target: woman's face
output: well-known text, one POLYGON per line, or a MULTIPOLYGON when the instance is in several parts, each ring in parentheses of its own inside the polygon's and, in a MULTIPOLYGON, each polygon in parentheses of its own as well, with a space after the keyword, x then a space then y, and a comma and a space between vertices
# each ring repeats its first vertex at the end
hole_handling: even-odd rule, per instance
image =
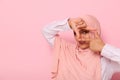
POLYGON ((79 47, 79 48, 84 49, 85 49, 89 48, 90 38, 90 31, 84 28, 77 30, 77 32, 74 32, 73 30, 74 36, 75 38, 79 47))

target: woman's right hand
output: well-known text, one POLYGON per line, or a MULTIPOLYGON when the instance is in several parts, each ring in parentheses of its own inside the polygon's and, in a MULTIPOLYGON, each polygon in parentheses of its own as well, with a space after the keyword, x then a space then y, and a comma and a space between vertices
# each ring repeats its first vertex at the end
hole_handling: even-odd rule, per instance
POLYGON ((70 28, 74 31, 76 31, 78 29, 87 27, 87 26, 84 20, 79 17, 75 18, 69 18, 68 22, 70 26, 70 28))
POLYGON ((69 18, 68 22, 70 27, 73 31, 75 34, 79 36, 81 34, 79 32, 81 28, 86 28, 87 26, 84 20, 79 17, 75 18, 69 18))

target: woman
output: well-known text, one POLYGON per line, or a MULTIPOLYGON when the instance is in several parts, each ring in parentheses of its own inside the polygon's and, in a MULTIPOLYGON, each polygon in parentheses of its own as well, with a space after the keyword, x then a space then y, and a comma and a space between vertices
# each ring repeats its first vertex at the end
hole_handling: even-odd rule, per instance
POLYGON ((102 80, 110 80, 113 74, 116 72, 120 71, 120 49, 114 47, 108 44, 104 43, 100 36, 100 25, 98 21, 94 16, 89 15, 86 15, 75 18, 68 18, 62 21, 56 21, 47 25, 43 30, 43 34, 44 36, 54 49, 54 58, 52 74, 52 80, 102 80), (64 31, 69 30, 72 29, 74 34, 74 37, 76 41, 76 44, 73 44, 66 41, 60 37, 58 33, 61 31, 64 31))

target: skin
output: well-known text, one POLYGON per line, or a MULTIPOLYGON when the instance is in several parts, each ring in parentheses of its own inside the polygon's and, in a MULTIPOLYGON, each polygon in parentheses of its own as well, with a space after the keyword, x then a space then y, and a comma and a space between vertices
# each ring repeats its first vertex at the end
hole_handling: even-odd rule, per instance
POLYGON ((79 47, 79 48, 84 49, 90 48, 92 51, 97 52, 101 52, 101 51, 103 48, 105 44, 102 39, 98 33, 96 29, 88 27, 85 22, 84 20, 79 17, 75 18, 70 18, 68 21, 69 24, 71 29, 73 30, 74 36, 77 43, 79 47))

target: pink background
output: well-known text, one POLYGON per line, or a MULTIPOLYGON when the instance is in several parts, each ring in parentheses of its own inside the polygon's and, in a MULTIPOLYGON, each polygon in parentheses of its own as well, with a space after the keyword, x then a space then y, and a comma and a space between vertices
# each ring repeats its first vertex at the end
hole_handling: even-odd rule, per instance
POLYGON ((120 0, 0 0, 0 80, 50 80, 51 60, 52 58, 51 53, 51 49, 50 47, 44 38, 41 33, 41 31, 44 26, 52 21, 57 20, 61 20, 67 17, 76 17, 82 14, 91 14, 96 16, 99 20, 101 24, 102 31, 102 35, 105 42, 113 45, 120 48, 120 44, 119 43, 120 39, 119 34, 120 36, 120 0))

